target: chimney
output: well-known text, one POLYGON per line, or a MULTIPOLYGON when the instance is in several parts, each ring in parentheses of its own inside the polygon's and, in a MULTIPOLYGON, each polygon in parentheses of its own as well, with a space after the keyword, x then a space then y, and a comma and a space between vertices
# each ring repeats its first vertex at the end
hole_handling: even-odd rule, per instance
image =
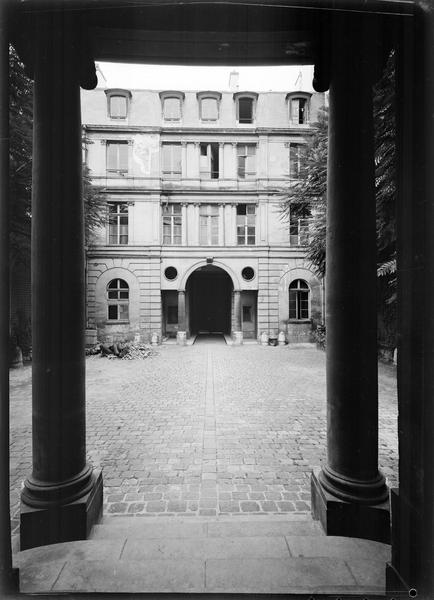
POLYGON ((237 71, 233 71, 230 73, 229 80, 229 88, 231 92, 237 92, 239 89, 239 74, 237 71))

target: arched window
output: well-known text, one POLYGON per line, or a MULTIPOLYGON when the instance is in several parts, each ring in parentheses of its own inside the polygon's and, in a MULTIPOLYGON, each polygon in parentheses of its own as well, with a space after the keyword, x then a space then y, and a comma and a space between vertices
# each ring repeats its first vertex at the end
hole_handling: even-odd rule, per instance
POLYGON ((171 91, 167 91, 159 93, 162 104, 162 109, 163 119, 166 121, 180 121, 182 118, 182 104, 185 98, 185 94, 183 92, 171 91))
POLYGON ((258 94, 253 92, 238 92, 234 94, 234 99, 236 103, 236 115, 238 123, 243 124, 250 124, 254 123, 255 119, 256 105, 258 94))
POLYGON ((108 311, 107 313, 109 321, 127 321, 129 318, 129 285, 122 279, 112 279, 107 286, 107 300, 108 304, 107 307, 108 311))
POLYGON ((289 319, 294 320, 305 320, 309 319, 309 294, 310 292, 308 284, 304 280, 299 279, 292 281, 289 287, 289 319))
POLYGON ((104 90, 107 98, 107 104, 108 116, 112 119, 126 119, 128 115, 129 105, 131 98, 131 93, 129 90, 115 89, 104 90))
POLYGON ((199 103, 199 107, 200 119, 203 121, 217 121, 219 117, 219 108, 222 95, 220 92, 213 92, 207 91, 205 92, 198 92, 196 95, 199 103))

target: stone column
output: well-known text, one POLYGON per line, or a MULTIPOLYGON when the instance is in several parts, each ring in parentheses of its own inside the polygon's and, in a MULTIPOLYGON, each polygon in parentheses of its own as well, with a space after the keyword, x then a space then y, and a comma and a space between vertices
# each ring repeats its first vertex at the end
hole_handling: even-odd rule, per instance
POLYGON ((432 308, 434 300, 434 83, 432 75, 434 67, 434 14, 432 4, 417 1, 417 18, 402 26, 396 52, 397 130, 397 218, 398 342, 397 365, 399 426, 399 488, 391 489, 392 535, 392 560, 386 572, 386 586, 389 598, 417 597, 424 600, 434 597, 434 373, 433 365, 434 349, 434 316, 432 308))
POLYGON ((219 220, 220 224, 219 231, 219 245, 224 248, 225 242, 225 206, 222 202, 222 204, 219 204, 219 220))
POLYGON ((187 143, 185 142, 181 142, 181 178, 184 179, 188 177, 187 153, 187 143))
POLYGON ((81 161, 80 72, 77 47, 78 31, 69 15, 58 14, 41 17, 35 27, 36 40, 34 62, 34 142, 32 210, 32 305, 33 383, 33 471, 24 484, 21 499, 21 550, 39 545, 86 538, 102 510, 102 477, 86 461, 84 330, 85 326, 84 269, 84 233, 81 161))
POLYGON ((236 290, 233 292, 234 304, 234 322, 233 343, 236 345, 242 344, 243 338, 241 322, 241 292, 236 290))
POLYGON ((225 175, 224 164, 224 142, 220 142, 219 145, 219 179, 224 179, 225 175))
POLYGON ((185 345, 186 341, 186 312, 185 291, 181 289, 178 293, 178 322, 177 343, 180 345, 185 345))
POLYGON ((378 431, 376 301, 376 220, 375 207, 372 85, 373 81, 372 66, 374 58, 371 46, 373 36, 368 23, 361 18, 356 21, 335 16, 333 31, 333 44, 331 62, 328 175, 327 274, 326 305, 327 351, 327 442, 328 458, 326 466, 312 479, 312 504, 314 516, 320 519, 327 534, 360 537, 386 542, 389 538, 388 491, 383 475, 378 471, 378 431))
POLYGON ((186 203, 182 203, 181 205, 182 217, 182 245, 184 246, 188 245, 188 225, 187 210, 188 204, 186 203))
POLYGON ((4 355, 0 363, 0 459, 1 463, 0 486, 0 596, 5 597, 17 589, 17 583, 13 576, 12 563, 9 485, 9 445, 10 441, 9 424, 10 415, 9 404, 9 358, 8 354, 9 344, 10 288, 9 249, 9 99, 7 82, 9 74, 8 51, 9 34, 8 27, 8 7, 3 4, 0 8, 0 81, 4 82, 0 89, 0 278, 1 282, 0 291, 0 344, 4 355))

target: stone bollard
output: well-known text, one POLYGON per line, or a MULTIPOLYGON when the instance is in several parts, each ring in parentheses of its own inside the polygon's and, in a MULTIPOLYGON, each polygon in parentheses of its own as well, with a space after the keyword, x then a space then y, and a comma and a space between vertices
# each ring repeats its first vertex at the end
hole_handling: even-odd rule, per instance
POLYGON ((178 345, 185 346, 187 341, 186 338, 186 332, 184 331, 178 331, 177 333, 176 340, 178 345))
POLYGON ((285 345, 286 343, 286 337, 284 332, 282 331, 280 331, 278 335, 278 345, 285 345))
POLYGON ((155 346, 159 344, 159 337, 157 333, 153 333, 151 337, 151 345, 155 346))
POLYGON ((243 335, 242 331, 234 331, 233 334, 233 345, 242 345, 243 343, 243 335))
POLYGON ((268 342, 269 338, 267 332, 266 333, 265 331, 261 333, 260 340, 261 345, 266 346, 268 345, 268 342))

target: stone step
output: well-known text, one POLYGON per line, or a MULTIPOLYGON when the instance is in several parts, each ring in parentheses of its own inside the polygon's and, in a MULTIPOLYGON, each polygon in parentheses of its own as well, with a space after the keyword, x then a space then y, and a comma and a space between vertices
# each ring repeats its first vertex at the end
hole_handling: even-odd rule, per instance
POLYGON ((355 562, 334 558, 267 558, 176 559, 120 560, 73 559, 65 562, 60 560, 22 567, 20 571, 20 593, 118 592, 133 593, 162 593, 166 592, 189 593, 199 592, 218 593, 281 593, 290 594, 313 593, 364 594, 372 600, 373 595, 384 595, 384 579, 385 565, 372 560, 362 559, 355 562))
POLYGON ((302 519, 263 520, 262 518, 244 519, 208 520, 190 519, 183 520, 171 518, 157 518, 152 520, 141 517, 124 518, 119 517, 104 518, 102 524, 95 525, 91 534, 91 539, 113 539, 121 537, 130 537, 147 539, 158 538, 191 538, 224 537, 279 536, 287 535, 298 536, 324 535, 319 522, 313 520, 309 517, 302 519))
MULTIPOLYGON (((390 546, 365 540, 335 537, 290 535, 267 535, 188 537, 141 537, 129 535, 133 530, 128 527, 123 536, 57 544, 24 551, 15 556, 15 564, 20 568, 20 591, 24 593, 73 592, 133 592, 286 593, 334 593, 341 594, 360 593, 380 596, 384 593, 385 579, 385 564, 390 558, 390 546)), ((111 529, 123 530, 118 524, 111 529)))

